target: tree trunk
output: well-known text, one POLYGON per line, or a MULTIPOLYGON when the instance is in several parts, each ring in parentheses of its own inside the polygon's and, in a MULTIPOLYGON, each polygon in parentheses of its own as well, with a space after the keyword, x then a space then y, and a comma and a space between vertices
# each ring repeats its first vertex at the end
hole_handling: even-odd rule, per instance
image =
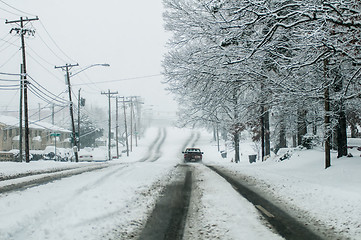
POLYGON ((216 132, 217 131, 215 126, 213 126, 213 140, 216 141, 217 141, 217 137, 216 132))
POLYGON ((312 114, 314 114, 314 118, 312 127, 312 131, 313 135, 317 135, 317 116, 316 118, 317 112, 316 111, 312 114))
POLYGON ((293 147, 297 147, 297 137, 294 133, 292 136, 292 140, 293 144, 292 145, 293 147))
POLYGON ((307 126, 306 119, 307 111, 304 109, 298 108, 298 113, 297 130, 297 139, 298 145, 301 145, 302 143, 303 135, 304 137, 307 133, 307 126))
MULTIPOLYGON (((337 149, 338 153, 337 157, 347 156, 347 138, 346 127, 347 129, 346 116, 344 102, 341 96, 340 99, 335 102, 335 112, 337 113, 338 119, 338 124, 336 128, 336 133, 337 149)), ((342 92, 343 86, 343 80, 341 75, 340 74, 340 70, 339 68, 335 68, 333 72, 335 76, 335 82, 334 89, 335 93, 339 93, 342 92)))
POLYGON ((268 109, 266 106, 264 116, 264 125, 265 143, 265 155, 266 157, 270 156, 270 118, 268 109))
MULTIPOLYGON (((325 87, 324 94, 324 103, 325 115, 324 119, 325 133, 325 167, 326 169, 331 166, 330 147, 331 136, 330 125, 330 105, 329 92, 329 88, 327 87, 325 87)), ((328 60, 324 60, 324 81, 327 82, 327 68, 328 60)))
POLYGON ((287 147, 286 130, 284 120, 281 120, 280 124, 279 141, 278 148, 277 150, 281 148, 285 148, 287 147))
POLYGON ((261 120, 260 118, 261 126, 261 153, 262 161, 264 161, 265 155, 265 134, 264 121, 265 123, 264 114, 264 107, 262 104, 261 109, 261 120))
POLYGON ((235 121, 233 132, 234 130, 234 138, 235 156, 235 161, 237 164, 240 160, 239 145, 240 126, 239 123, 238 104, 238 89, 234 87, 233 91, 234 117, 234 123, 235 121))
POLYGON ((219 153, 220 151, 220 146, 219 131, 219 127, 217 123, 216 127, 216 131, 217 145, 217 149, 219 153))
POLYGON ((351 133, 351 138, 356 138, 357 136, 357 129, 356 124, 352 123, 350 123, 351 133))
POLYGON ((235 155, 235 163, 238 163, 240 160, 239 143, 239 132, 237 131, 235 131, 234 135, 234 139, 235 155))
MULTIPOLYGON (((338 158, 343 156, 347 156, 347 132, 346 128, 347 128, 345 111, 342 109, 345 107, 341 106, 340 105, 340 110, 338 116, 337 136, 337 142, 338 158)), ((343 105, 343 103, 340 104, 343 105)))

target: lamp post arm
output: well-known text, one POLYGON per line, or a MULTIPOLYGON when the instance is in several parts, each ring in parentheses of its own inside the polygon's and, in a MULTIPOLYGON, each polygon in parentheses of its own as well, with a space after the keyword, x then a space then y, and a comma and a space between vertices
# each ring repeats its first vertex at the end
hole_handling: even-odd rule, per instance
POLYGON ((93 64, 89 66, 88 66, 81 70, 73 74, 71 74, 71 78, 72 77, 88 69, 92 67, 99 66, 109 67, 110 65, 105 63, 103 64, 93 64))

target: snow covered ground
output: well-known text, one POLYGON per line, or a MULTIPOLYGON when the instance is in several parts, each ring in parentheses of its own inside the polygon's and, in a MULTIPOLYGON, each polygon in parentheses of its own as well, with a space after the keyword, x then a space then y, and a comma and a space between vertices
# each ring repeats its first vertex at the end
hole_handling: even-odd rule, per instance
POLYGON ((209 143, 204 143, 204 150, 207 154, 204 160, 205 163, 210 164, 220 165, 244 179, 252 189, 258 192, 264 192, 279 205, 287 207, 288 211, 298 218, 306 219, 311 228, 331 233, 335 233, 346 239, 361 239, 361 176, 360 172, 361 166, 361 152, 354 148, 349 150, 354 157, 344 157, 337 159, 337 152, 331 153, 332 161, 332 166, 325 170, 324 155, 323 149, 318 148, 310 150, 294 150, 291 158, 283 161, 279 161, 279 156, 274 156, 264 162, 249 163, 248 154, 253 154, 253 143, 245 142, 241 143, 241 162, 237 164, 231 162, 233 156, 229 154, 227 159, 223 159, 217 156, 217 149, 209 143))
MULTIPOLYGON (((59 168, 70 168, 80 165, 109 164, 110 167, 93 172, 85 173, 21 191, 0 194, 0 239, 12 240, 17 239, 115 239, 132 239, 142 228, 162 189, 171 179, 172 172, 182 159, 181 150, 191 134, 191 130, 168 128, 165 142, 159 150, 161 157, 155 162, 137 162, 151 151, 149 147, 154 142, 159 130, 151 127, 128 158, 124 155, 119 159, 104 163, 68 163, 48 161, 40 161, 27 163, 0 163, 0 176, 14 175, 25 172, 59 168)), ((361 178, 360 174, 361 164, 360 152, 353 150, 353 155, 358 157, 337 159, 333 154, 332 168, 324 170, 323 153, 320 149, 295 151, 290 159, 280 162, 273 158, 264 162, 248 163, 248 155, 253 151, 250 144, 246 142, 241 145, 242 161, 238 164, 231 162, 232 156, 228 152, 228 158, 222 158, 209 133, 200 130, 202 134, 197 145, 205 152, 203 163, 218 165, 223 167, 243 178, 257 191, 265 191, 268 196, 293 212, 295 216, 308 219, 310 223, 318 223, 317 228, 341 234, 346 239, 361 239, 361 194, 360 190, 361 178)), ((189 221, 185 231, 185 239, 281 239, 278 235, 272 232, 254 206, 234 192, 228 183, 204 166, 196 163, 192 164, 195 184, 191 202, 191 212, 188 217, 189 221)))

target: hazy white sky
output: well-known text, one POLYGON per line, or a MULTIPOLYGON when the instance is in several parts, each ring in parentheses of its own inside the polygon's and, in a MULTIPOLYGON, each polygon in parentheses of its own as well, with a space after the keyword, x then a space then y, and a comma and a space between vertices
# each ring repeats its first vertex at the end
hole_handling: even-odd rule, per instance
MULTIPOLYGON (((10 29, 17 26, 13 24, 5 24, 5 20, 17 20, 21 16, 30 18, 37 16, 41 19, 26 26, 36 30, 35 37, 26 38, 27 50, 27 73, 43 86, 55 94, 59 93, 66 89, 63 71, 54 68, 55 65, 61 65, 79 63, 79 67, 73 68, 71 72, 76 72, 90 65, 98 63, 109 63, 112 67, 97 67, 91 68, 70 79, 75 93, 80 87, 82 95, 87 99, 87 103, 107 107, 107 99, 100 91, 118 91, 120 96, 142 96, 146 104, 162 111, 168 111, 175 110, 175 104, 172 97, 164 90, 165 86, 160 83, 164 78, 160 74, 162 70, 161 62, 166 51, 165 46, 169 33, 164 32, 162 15, 163 9, 162 0, 104 0, 100 1, 76 0, 51 1, 47 0, 0 0, 0 72, 19 72, 21 60, 20 38, 14 34, 9 34, 10 29), (12 8, 4 3, 8 4, 17 9, 12 8)), ((1 102, 0 107, 9 106, 9 110, 18 107, 18 99, 16 91, 1 91, 1 102)), ((40 99, 30 96, 31 106, 38 106, 40 99)))

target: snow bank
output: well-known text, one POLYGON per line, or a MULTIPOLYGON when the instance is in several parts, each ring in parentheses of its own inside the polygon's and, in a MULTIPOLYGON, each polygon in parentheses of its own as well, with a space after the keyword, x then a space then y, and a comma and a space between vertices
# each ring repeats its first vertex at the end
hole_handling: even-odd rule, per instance
POLYGON ((355 149, 348 149, 354 157, 344 157, 337 159, 337 152, 332 152, 331 168, 324 169, 324 153, 322 149, 316 149, 306 150, 294 149, 291 157, 283 161, 279 161, 279 156, 274 156, 270 159, 264 162, 258 161, 255 163, 250 164, 248 160, 248 154, 252 149, 252 143, 246 142, 241 144, 241 149, 242 155, 240 164, 230 162, 232 158, 229 152, 227 159, 221 158, 220 154, 216 151, 216 147, 208 142, 203 147, 207 155, 204 162, 208 164, 220 165, 237 174, 241 177, 247 177, 255 190, 264 192, 278 204, 284 206, 297 217, 314 224, 312 228, 323 230, 326 236, 330 233, 334 233, 350 239, 361 239, 361 223, 360 219, 361 213, 361 194, 360 190, 361 180, 361 161, 360 152, 355 149))

